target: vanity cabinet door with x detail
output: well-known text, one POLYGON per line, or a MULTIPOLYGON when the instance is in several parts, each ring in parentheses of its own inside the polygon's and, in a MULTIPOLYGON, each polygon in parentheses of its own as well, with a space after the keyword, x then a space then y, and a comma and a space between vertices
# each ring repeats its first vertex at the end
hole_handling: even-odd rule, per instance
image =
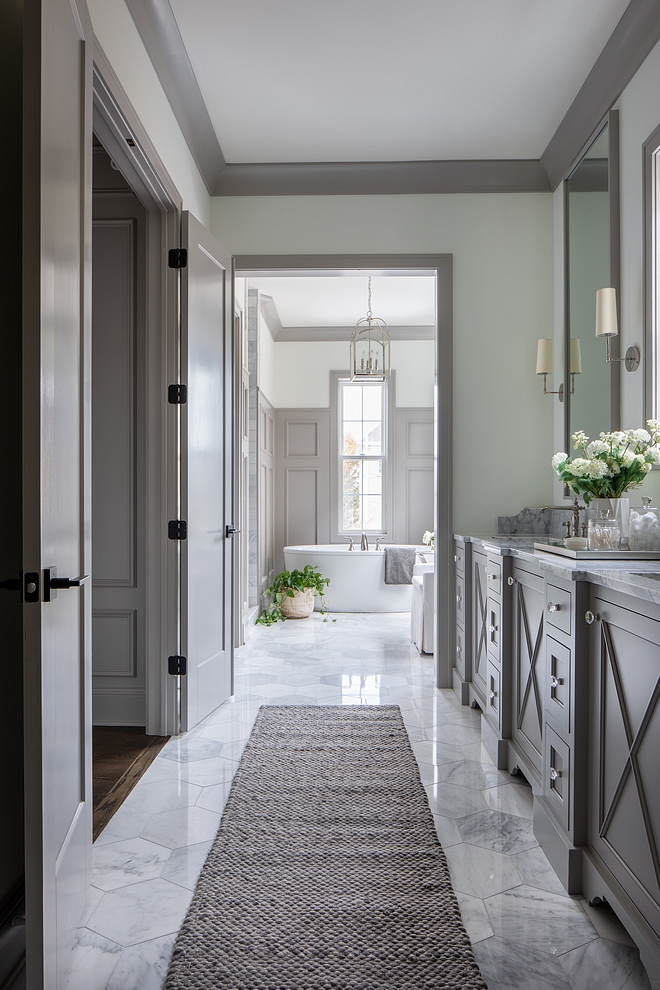
POLYGON ((484 711, 487 685, 487 663, 489 634, 488 589, 487 571, 488 559, 487 554, 473 547, 472 558, 472 669, 471 692, 475 697, 470 699, 476 701, 484 711))
POLYGON ((657 954, 657 966, 660 973, 660 799, 659 774, 660 732, 660 607, 610 590, 593 587, 590 601, 591 623, 590 655, 591 697, 590 797, 588 817, 588 857, 605 884, 605 891, 589 880, 587 896, 614 896, 625 909, 628 900, 642 917, 634 934, 644 960, 646 948, 657 954))
POLYGON ((513 570, 514 587, 513 608, 514 617, 512 686, 513 694, 511 737, 512 742, 510 762, 514 765, 519 762, 531 785, 540 786, 542 769, 543 737, 543 685, 545 674, 544 630, 545 602, 544 580, 539 570, 532 565, 515 562, 513 570))

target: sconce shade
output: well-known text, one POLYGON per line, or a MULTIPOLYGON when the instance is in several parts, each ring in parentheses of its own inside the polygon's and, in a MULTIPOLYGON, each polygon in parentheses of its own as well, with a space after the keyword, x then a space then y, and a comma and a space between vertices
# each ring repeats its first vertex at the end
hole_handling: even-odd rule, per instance
POLYGON ((581 361, 581 357, 580 338, 571 338, 570 343, 570 374, 581 374, 582 370, 581 361))
POLYGON ((597 290, 596 295, 596 318, 595 333, 597 337, 608 337, 618 335, 618 328, 616 298, 616 290, 612 287, 607 287, 597 290))
POLYGON ((552 374, 553 370, 553 342, 551 338, 538 338, 537 352, 536 375, 547 374, 552 374))

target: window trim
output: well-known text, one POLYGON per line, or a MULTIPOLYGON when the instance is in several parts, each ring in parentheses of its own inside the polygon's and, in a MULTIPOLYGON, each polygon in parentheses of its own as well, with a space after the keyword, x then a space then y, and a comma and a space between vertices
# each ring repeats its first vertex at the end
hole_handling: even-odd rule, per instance
MULTIPOLYGON (((350 371, 330 371, 330 467, 330 543, 344 543, 353 534, 344 533, 339 526, 342 489, 339 466, 341 461, 339 420, 340 414, 339 383, 350 378, 350 371)), ((383 483, 383 531, 366 530, 367 535, 374 538, 380 537, 385 542, 391 542, 393 538, 394 504, 393 464, 394 460, 394 411, 396 407, 396 372, 392 371, 387 383, 385 403, 386 407, 383 423, 385 437, 383 458, 384 462, 383 483)))

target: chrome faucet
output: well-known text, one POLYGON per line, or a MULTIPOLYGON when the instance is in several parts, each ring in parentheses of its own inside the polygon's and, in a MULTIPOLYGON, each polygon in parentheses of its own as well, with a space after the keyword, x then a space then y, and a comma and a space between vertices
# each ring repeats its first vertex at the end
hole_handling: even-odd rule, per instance
MULTIPOLYGON (((545 506, 540 509, 540 513, 545 513, 548 509, 568 511, 572 512, 573 516, 572 520, 573 536, 580 536, 580 513, 583 507, 584 506, 580 506, 578 498, 576 497, 570 506, 565 505, 557 506, 545 506)), ((567 523, 567 532, 570 537, 570 522, 567 523)))
POLYGON ((345 537, 344 539, 349 541, 348 551, 353 551, 354 549, 354 545, 353 538, 351 537, 345 537))
POLYGON ((363 551, 367 551, 369 550, 369 546, 367 537, 366 533, 362 533, 361 540, 361 550, 363 551))
POLYGON ((380 551, 381 549, 380 545, 382 538, 380 537, 378 537, 376 541, 376 548, 375 546, 376 551, 380 551))

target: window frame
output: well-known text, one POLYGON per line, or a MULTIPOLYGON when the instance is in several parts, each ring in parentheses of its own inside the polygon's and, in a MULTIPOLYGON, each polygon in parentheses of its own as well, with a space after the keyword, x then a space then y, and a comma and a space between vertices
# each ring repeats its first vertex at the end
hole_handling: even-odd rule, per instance
POLYGON ((343 476, 341 468, 344 458, 341 448, 342 432, 341 428, 342 405, 340 395, 340 384, 351 379, 350 371, 330 371, 331 400, 330 419, 331 482, 330 489, 330 543, 343 543, 352 538, 360 537, 362 532, 375 539, 379 536, 384 542, 392 540, 394 514, 393 469, 394 452, 392 446, 394 438, 394 412, 396 400, 395 371, 385 382, 385 386, 383 398, 383 442, 381 455, 358 455, 360 460, 383 459, 382 530, 362 530, 345 531, 341 526, 343 507, 343 476))

